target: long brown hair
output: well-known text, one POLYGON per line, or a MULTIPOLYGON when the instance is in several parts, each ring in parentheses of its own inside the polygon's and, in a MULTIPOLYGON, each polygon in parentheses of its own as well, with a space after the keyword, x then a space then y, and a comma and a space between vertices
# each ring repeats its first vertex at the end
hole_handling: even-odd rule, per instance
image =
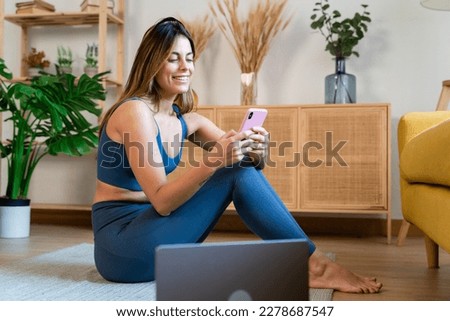
MULTIPOLYGON (((190 34, 183 24, 178 20, 172 17, 168 17, 159 21, 147 30, 143 37, 137 52, 126 84, 123 92, 116 102, 104 115, 100 126, 100 133, 112 114, 121 104, 125 100, 132 97, 149 97, 153 104, 158 107, 161 99, 160 88, 155 79, 156 75, 169 56, 176 38, 181 35, 188 38, 195 58, 195 50, 194 43, 190 34)), ((197 100, 195 94, 191 88, 185 93, 181 94, 176 98, 175 102, 178 106, 182 114, 192 111, 197 100)))

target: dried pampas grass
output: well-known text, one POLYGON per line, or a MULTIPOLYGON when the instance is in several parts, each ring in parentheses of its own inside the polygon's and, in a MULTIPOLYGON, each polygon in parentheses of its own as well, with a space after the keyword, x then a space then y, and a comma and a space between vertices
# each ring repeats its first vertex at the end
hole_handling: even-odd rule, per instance
POLYGON ((238 13, 239 0, 216 0, 217 10, 210 4, 210 8, 217 21, 219 28, 222 32, 232 47, 240 66, 241 72, 245 73, 258 72, 266 55, 267 55, 272 40, 278 33, 286 28, 292 18, 285 19, 282 15, 288 0, 271 1, 273 0, 261 0, 250 10, 246 19, 240 20, 238 13))
POLYGON ((184 25, 191 35, 194 42, 196 54, 195 57, 197 61, 201 54, 205 49, 209 40, 213 35, 216 29, 216 25, 213 22, 210 16, 206 15, 191 21, 188 21, 181 18, 179 19, 184 25))

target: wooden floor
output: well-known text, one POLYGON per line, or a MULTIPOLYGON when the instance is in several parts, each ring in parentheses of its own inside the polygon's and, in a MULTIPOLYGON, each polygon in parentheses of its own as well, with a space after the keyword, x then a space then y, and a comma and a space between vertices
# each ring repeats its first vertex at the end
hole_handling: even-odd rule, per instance
MULTIPOLYGON (((372 295, 350 294, 334 292, 333 299, 337 301, 344 300, 397 301, 450 300, 450 254, 443 251, 440 254, 441 269, 430 270, 426 266, 426 259, 423 239, 419 237, 408 237, 404 246, 398 248, 395 244, 387 245, 385 237, 372 237, 368 238, 325 236, 312 236, 319 249, 325 252, 336 252, 336 261, 357 273, 365 275, 375 276, 385 284, 381 293, 372 295)), ((42 225, 33 225, 30 238, 24 239, 0 239, 0 264, 7 264, 12 261, 23 258, 37 255, 80 243, 93 243, 91 229, 60 226, 42 225)), ((216 242, 236 240, 246 240, 256 238, 249 234, 221 233, 216 232, 206 240, 216 242)))

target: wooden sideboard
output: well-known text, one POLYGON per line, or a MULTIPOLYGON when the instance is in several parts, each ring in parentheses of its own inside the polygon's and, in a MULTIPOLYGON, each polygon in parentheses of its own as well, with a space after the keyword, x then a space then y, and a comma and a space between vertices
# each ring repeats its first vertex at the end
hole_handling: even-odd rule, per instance
MULTIPOLYGON (((264 127, 270 132, 271 138, 270 157, 264 173, 291 212, 295 215, 301 213, 385 214, 387 222, 387 238, 389 244, 391 240, 391 134, 390 103, 376 103, 374 104, 350 104, 253 106, 268 109, 268 115, 264 127)), ((238 129, 246 111, 250 106, 200 106, 197 111, 210 119, 224 130, 238 129)), ((187 167, 200 159, 202 152, 198 147, 192 149, 192 144, 189 150, 184 152, 183 160, 187 167)), ((175 178, 184 168, 180 168, 174 174, 175 178)))

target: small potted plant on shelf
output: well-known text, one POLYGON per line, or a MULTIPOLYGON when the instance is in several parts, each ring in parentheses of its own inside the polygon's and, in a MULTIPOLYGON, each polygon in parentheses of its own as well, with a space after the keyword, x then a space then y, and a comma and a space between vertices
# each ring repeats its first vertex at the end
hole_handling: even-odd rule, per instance
POLYGON ((35 48, 31 48, 31 50, 23 59, 23 60, 26 64, 28 67, 28 78, 32 78, 39 75, 41 71, 50 66, 50 62, 44 58, 46 57, 46 56, 44 51, 39 51, 35 48))
POLYGON ((57 61, 56 68, 58 73, 72 73, 72 65, 73 61, 72 52, 70 48, 70 47, 65 48, 64 46, 58 46, 57 49, 57 61))
POLYGON ((371 21, 370 14, 367 9, 369 5, 361 4, 363 9, 361 13, 356 12, 352 18, 342 18, 341 13, 337 10, 330 11, 329 0, 323 0, 315 3, 314 13, 311 17, 312 22, 310 27, 314 30, 319 30, 321 34, 325 37, 326 43, 325 51, 327 51, 336 59, 335 73, 330 75, 325 78, 325 103, 356 103, 356 80, 355 76, 345 72, 345 63, 346 59, 353 55, 359 58, 359 53, 354 49, 358 44, 368 30, 368 25, 371 21))
MULTIPOLYGON (((80 156, 88 153, 98 145, 97 124, 91 124, 86 118, 87 114, 100 115, 102 109, 97 106, 97 100, 105 100, 105 91, 100 81, 101 73, 91 78, 84 74, 77 80, 73 74, 54 74, 43 73, 38 77, 32 78, 30 83, 10 83, 0 78, 0 112, 5 114, 4 121, 6 125, 4 132, 4 140, 0 141, 0 157, 6 159, 7 174, 6 194, 0 198, 0 237, 13 238, 29 236, 30 214, 30 202, 28 195, 30 182, 35 169, 44 156, 63 153, 72 156, 80 156)), ((4 60, 0 58, 0 75, 6 79, 12 79, 12 73, 7 70, 4 60)))
POLYGON ((84 71, 87 75, 91 77, 96 74, 98 73, 98 48, 97 44, 93 43, 92 45, 87 44, 87 49, 85 55, 85 62, 84 71))

